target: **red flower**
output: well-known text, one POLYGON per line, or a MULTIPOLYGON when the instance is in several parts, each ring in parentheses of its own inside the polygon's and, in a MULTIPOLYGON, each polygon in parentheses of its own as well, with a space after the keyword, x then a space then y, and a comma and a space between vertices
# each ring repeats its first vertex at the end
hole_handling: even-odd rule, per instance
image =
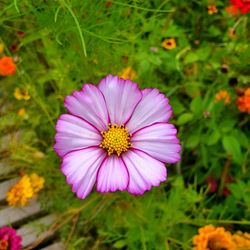
POLYGON ((233 5, 240 10, 241 13, 248 13, 246 12, 250 11, 250 0, 230 0, 231 4, 233 5))
POLYGON ((250 88, 247 88, 244 92, 244 94, 238 97, 237 101, 236 102, 236 106, 237 104, 238 108, 241 112, 245 112, 249 114, 250 114, 250 88))
POLYGON ((13 228, 7 227, 2 227, 0 230, 0 249, 3 250, 21 250, 21 242, 22 240, 20 236, 16 234, 16 232, 13 228))
POLYGON ((24 38, 25 34, 25 32, 21 31, 17 31, 16 33, 17 37, 21 38, 20 39, 24 38))
POLYGON ((237 16, 238 14, 238 9, 235 5, 231 5, 226 7, 226 12, 229 14, 237 16))
POLYGON ((206 182, 208 186, 208 192, 211 193, 215 193, 217 191, 218 187, 218 183, 212 176, 208 176, 206 180, 206 182))
POLYGON ((228 197, 231 193, 229 189, 226 187, 225 186, 222 193, 224 197, 228 197))
POLYGON ((5 56, 0 59, 0 76, 4 76, 13 75, 15 73, 16 69, 16 67, 14 63, 12 58, 10 57, 5 56))

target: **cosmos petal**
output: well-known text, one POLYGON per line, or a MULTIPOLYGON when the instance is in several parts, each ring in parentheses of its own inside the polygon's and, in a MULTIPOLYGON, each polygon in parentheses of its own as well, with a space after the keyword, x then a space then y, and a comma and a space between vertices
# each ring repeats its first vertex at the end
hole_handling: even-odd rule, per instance
POLYGON ((181 147, 178 140, 176 136, 177 131, 174 125, 165 123, 158 123, 145 127, 139 130, 132 136, 131 140, 133 147, 140 150, 145 152, 154 158, 163 162, 170 163, 175 163, 180 160, 180 153, 181 147))
POLYGON ((57 132, 55 137, 56 143, 54 146, 55 151, 57 152, 59 156, 63 156, 71 151, 81 149, 92 146, 97 146, 101 144, 102 137, 99 131, 94 127, 82 119, 68 114, 64 114, 60 116, 57 122, 56 129, 57 132))
POLYGON ((103 94, 107 105, 108 112, 109 112, 110 121, 113 125, 115 123, 119 125, 126 123, 131 116, 136 106, 141 99, 142 95, 136 83, 129 80, 125 80, 121 78, 120 79, 116 76, 110 75, 103 79, 102 79, 98 87, 103 94))
POLYGON ((116 155, 111 155, 104 160, 99 170, 97 180, 97 191, 102 192, 113 192, 119 190, 121 191, 126 189, 128 185, 129 176, 125 165, 121 158, 116 155))
POLYGON ((167 122, 171 116, 172 115, 172 111, 171 107, 168 102, 168 99, 156 89, 144 89, 142 92, 143 96, 140 102, 135 109, 132 116, 126 125, 130 133, 134 133, 136 131, 142 128, 150 125, 157 122, 167 122))
POLYGON ((61 169, 67 179, 67 183, 72 185, 72 191, 77 194, 80 199, 84 199, 91 191, 96 181, 97 173, 100 166, 102 162, 106 156, 106 153, 101 149, 97 147, 89 147, 91 148, 80 149, 82 150, 73 151, 69 153, 64 156, 61 169))
POLYGON ((127 168, 129 173, 129 184, 127 189, 129 193, 139 195, 143 194, 146 190, 150 190, 152 186, 159 186, 161 182, 165 181, 167 176, 167 171, 165 165, 161 162, 153 158, 147 154, 139 150, 134 150, 129 151, 122 155, 122 157, 127 168))
POLYGON ((65 98, 64 104, 68 111, 73 115, 78 116, 82 118, 94 126, 100 131, 106 130, 109 122, 109 118, 104 98, 100 90, 95 86, 91 84, 85 84, 81 91, 75 91, 70 95, 65 98))

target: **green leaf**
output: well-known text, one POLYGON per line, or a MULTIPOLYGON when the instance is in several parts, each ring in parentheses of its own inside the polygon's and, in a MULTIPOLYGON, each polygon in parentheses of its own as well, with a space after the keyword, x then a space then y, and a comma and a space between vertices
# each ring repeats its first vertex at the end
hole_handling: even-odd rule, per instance
POLYGON ((228 154, 232 155, 233 159, 236 162, 240 164, 241 163, 243 158, 239 142, 238 141, 234 136, 230 135, 225 135, 222 140, 223 146, 225 150, 228 154))
POLYGON ((222 132, 226 133, 232 130, 236 122, 236 120, 230 119, 225 119, 220 123, 219 128, 220 128, 222 132))
POLYGON ((204 144, 201 144, 201 150, 202 162, 205 167, 208 167, 208 153, 207 146, 206 148, 204 144))
POLYGON ((206 138, 206 144, 210 146, 216 144, 220 138, 221 135, 220 134, 217 130, 214 130, 212 133, 207 135, 206 138))
POLYGON ((244 134, 241 130, 235 129, 234 129, 232 133, 233 136, 236 137, 240 145, 241 146, 247 149, 249 148, 249 143, 250 143, 248 138, 245 133, 244 134))
POLYGON ((203 109, 202 106, 202 101, 201 96, 198 96, 194 98, 191 103, 190 106, 191 111, 196 115, 197 115, 201 114, 203 109))
POLYGON ((199 58, 195 51, 193 52, 188 53, 184 60, 185 65, 186 64, 195 62, 199 60, 199 58))
POLYGON ((121 248, 125 247, 127 244, 128 243, 124 240, 120 240, 116 241, 113 245, 113 247, 118 249, 121 248))
POLYGON ((176 98, 172 98, 170 101, 170 103, 173 109, 173 113, 176 115, 177 115, 183 112, 184 110, 185 112, 185 108, 183 104, 176 98))
POLYGON ((177 121, 177 125, 182 125, 187 123, 192 120, 194 116, 193 113, 185 113, 180 116, 179 117, 177 121))
POLYGON ((200 140, 200 134, 196 133, 197 134, 193 134, 189 136, 185 145, 187 148, 194 148, 199 144, 200 140))

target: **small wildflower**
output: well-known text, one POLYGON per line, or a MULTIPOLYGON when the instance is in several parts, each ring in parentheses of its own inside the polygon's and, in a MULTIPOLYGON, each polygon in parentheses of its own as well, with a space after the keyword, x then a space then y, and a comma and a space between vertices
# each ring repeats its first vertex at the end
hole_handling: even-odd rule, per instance
POLYGON ((238 15, 238 8, 236 6, 232 5, 228 6, 227 5, 226 9, 225 9, 228 14, 236 16, 238 15))
POLYGON ((212 177, 214 176, 208 176, 206 180, 206 182, 208 186, 208 192, 211 193, 215 193, 217 191, 218 187, 218 182, 212 177))
POLYGON ((30 175, 30 179, 33 190, 34 193, 38 193, 44 186, 44 182, 45 182, 44 178, 40 176, 35 173, 34 173, 30 175))
POLYGON ((164 39, 161 45, 162 45, 163 48, 169 50, 176 48, 177 44, 176 43, 176 39, 174 38, 167 38, 169 39, 164 39))
POLYGON ((12 44, 9 48, 9 49, 12 53, 16 53, 19 49, 18 45, 14 43, 15 44, 12 44))
POLYGON ((44 178, 37 175, 37 174, 34 173, 30 175, 31 176, 25 175, 7 192, 7 196, 6 199, 9 205, 14 206, 20 205, 23 206, 27 205, 29 201, 29 199, 33 197, 43 188, 44 184, 44 178))
POLYGON ((224 197, 228 197, 230 194, 231 196, 231 194, 230 190, 226 187, 224 187, 222 193, 224 197))
POLYGON ((193 237, 193 244, 196 246, 192 249, 195 250, 209 250, 207 249, 216 250, 223 249, 230 250, 234 250, 234 242, 233 242, 231 233, 225 230, 225 228, 221 227, 215 227, 211 225, 207 225, 199 229, 199 234, 193 237))
POLYGON ((18 116, 23 117, 26 113, 26 109, 24 108, 20 108, 17 113, 18 116))
POLYGON ((250 114, 250 88, 247 88, 244 92, 244 94, 237 99, 236 104, 238 108, 241 112, 245 112, 249 114, 250 114))
POLYGON ((13 206, 18 205, 24 206, 28 204, 28 201, 34 194, 30 180, 29 176, 25 175, 7 192, 7 200, 8 204, 13 206))
POLYGON ((1 228, 0 229, 0 250, 21 250, 22 246, 21 245, 22 240, 21 236, 17 235, 16 230, 10 227, 5 226, 1 228))
POLYGON ((210 15, 212 15, 218 12, 217 6, 215 5, 209 5, 207 8, 209 16, 210 15))
POLYGON ((222 64, 221 67, 221 72, 224 73, 228 73, 229 67, 227 64, 222 64))
POLYGON ((29 100, 30 98, 30 96, 27 90, 22 90, 19 88, 15 88, 14 94, 13 94, 16 99, 19 100, 29 100))
POLYGON ((16 67, 14 63, 12 58, 10 57, 5 56, 0 59, 0 76, 4 76, 13 75, 16 71, 16 67))
POLYGON ((224 90, 220 90, 215 96, 215 101, 217 102, 223 100, 224 100, 224 103, 225 105, 230 103, 231 101, 231 100, 230 96, 228 92, 224 90))
POLYGON ((240 9, 238 10, 242 13, 248 13, 246 12, 250 11, 250 0, 230 0, 231 3, 235 8, 240 9))
POLYGON ((239 231, 232 236, 234 244, 235 244, 237 250, 238 249, 250 249, 250 234, 248 233, 244 233, 240 231, 239 231))
POLYGON ((25 34, 25 32, 21 31, 17 31, 16 33, 17 37, 21 39, 24 38, 25 34))
POLYGON ((134 80, 137 76, 136 72, 131 68, 133 67, 128 67, 126 68, 125 68, 120 72, 119 77, 124 79, 127 80, 134 80))

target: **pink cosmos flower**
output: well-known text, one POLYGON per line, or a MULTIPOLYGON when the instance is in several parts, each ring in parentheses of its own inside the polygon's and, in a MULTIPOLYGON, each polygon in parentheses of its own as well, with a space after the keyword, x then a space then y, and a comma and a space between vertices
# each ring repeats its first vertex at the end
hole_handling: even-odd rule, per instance
POLYGON ((173 112, 166 98, 156 89, 145 89, 141 91, 136 83, 129 80, 125 80, 109 74, 106 78, 102 79, 98 86, 90 84, 85 84, 81 91, 75 91, 65 99, 64 105, 71 114, 64 114, 57 120, 55 142, 54 149, 62 159, 61 171, 65 174, 68 184, 72 184, 72 190, 79 198, 84 199, 91 191, 95 184, 98 192, 110 192, 126 190, 130 193, 139 195, 166 180, 167 174, 165 163, 175 163, 180 160, 180 145, 176 135, 177 131, 173 125, 168 123, 173 112))
POLYGON ((2 227, 0 230, 0 250, 21 250, 21 237, 16 234, 16 232, 13 228, 7 227, 2 227))

